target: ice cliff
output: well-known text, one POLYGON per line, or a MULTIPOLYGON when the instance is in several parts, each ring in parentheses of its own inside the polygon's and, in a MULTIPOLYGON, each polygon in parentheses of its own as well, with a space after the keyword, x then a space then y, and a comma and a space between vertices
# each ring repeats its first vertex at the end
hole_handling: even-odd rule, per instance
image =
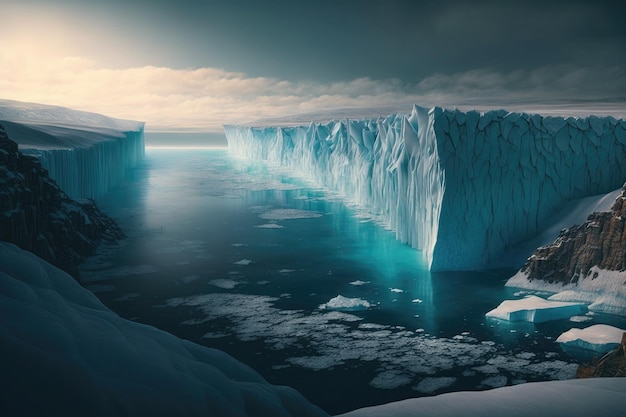
POLYGON ((305 126, 261 127, 227 125, 225 129, 230 149, 241 156, 263 160, 290 168, 295 173, 309 177, 329 188, 343 193, 350 199, 379 216, 396 232, 397 238, 424 252, 432 270, 464 270, 481 268, 494 262, 507 249, 539 232, 543 220, 570 200, 603 193, 619 188, 626 178, 626 121, 608 117, 560 117, 510 112, 500 110, 483 112, 454 110, 437 107, 429 109, 414 106, 410 114, 393 114, 384 118, 322 122, 313 122, 305 126))
POLYGON ((74 198, 97 198, 102 196, 125 176, 127 169, 136 165, 144 157, 144 123, 117 119, 93 113, 84 112, 61 107, 5 100, 0 100, 0 121, 11 139, 18 143, 21 152, 38 158, 42 166, 67 194, 74 198))

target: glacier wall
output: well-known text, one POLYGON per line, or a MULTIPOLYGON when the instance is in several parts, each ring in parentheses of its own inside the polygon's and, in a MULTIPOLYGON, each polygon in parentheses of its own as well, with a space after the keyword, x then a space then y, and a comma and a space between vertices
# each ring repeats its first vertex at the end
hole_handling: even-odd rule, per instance
POLYGON ((486 267, 511 246, 538 233, 541 222, 571 199, 605 193, 620 187, 626 179, 626 122, 612 117, 561 117, 533 115, 502 110, 484 112, 452 110, 435 107, 429 110, 415 105, 410 114, 396 114, 374 120, 345 120, 291 127, 257 127, 228 125, 224 127, 229 146, 235 154, 282 165, 331 189, 342 192, 350 199, 380 216, 396 231, 397 238, 424 252, 432 270, 468 270, 486 267))
POLYGON ((90 198, 97 199, 105 194, 125 177, 127 169, 134 167, 145 155, 143 126, 134 131, 123 132, 115 137, 103 137, 104 140, 95 143, 88 147, 80 147, 68 149, 43 149, 24 147, 20 147, 20 151, 26 154, 35 156, 40 160, 42 167, 48 170, 49 174, 68 195, 73 198, 90 198))
POLYGON ((0 123, 4 128, 10 139, 17 143, 21 152, 37 157, 41 162, 42 167, 48 170, 49 174, 67 194, 74 198, 99 198, 126 176, 127 169, 136 165, 144 156, 144 122, 112 118, 99 114, 62 107, 0 99, 0 123))

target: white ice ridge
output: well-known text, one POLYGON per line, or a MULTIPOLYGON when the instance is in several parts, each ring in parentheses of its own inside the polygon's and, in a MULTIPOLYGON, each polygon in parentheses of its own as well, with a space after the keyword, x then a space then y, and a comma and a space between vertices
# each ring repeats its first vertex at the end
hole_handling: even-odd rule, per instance
POLYGON ((295 173, 314 179, 326 187, 343 193, 350 199, 382 218, 394 229, 399 240, 425 252, 432 270, 457 270, 478 269, 495 261, 505 250, 538 233, 544 220, 572 199, 606 193, 620 187, 626 179, 626 121, 608 117, 563 117, 532 115, 501 110, 483 112, 452 110, 435 107, 429 110, 415 105, 410 114, 394 114, 379 119, 343 120, 299 126, 274 127, 224 126, 231 151, 245 157, 263 160, 290 168, 295 173))
POLYGON ((144 123, 111 118, 102 115, 53 106, 4 100, 0 100, 0 124, 4 126, 9 138, 18 143, 21 152, 38 157, 42 165, 57 182, 61 188, 73 198, 99 198, 126 176, 127 169, 135 166, 144 156, 144 123))
POLYGON ((152 327, 123 319, 104 306, 92 293, 82 287, 69 275, 11 244, 0 242, 0 356, 2 360, 0 400, 2 415, 17 416, 65 415, 70 416, 260 416, 295 416, 322 417, 327 415, 308 402, 293 389, 270 385, 255 371, 222 352, 186 341, 152 327))

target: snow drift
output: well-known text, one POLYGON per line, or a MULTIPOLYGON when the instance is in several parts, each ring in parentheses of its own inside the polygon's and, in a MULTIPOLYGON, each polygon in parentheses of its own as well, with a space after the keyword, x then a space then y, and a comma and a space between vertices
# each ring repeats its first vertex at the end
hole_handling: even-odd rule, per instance
POLYGON ((256 372, 222 352, 185 341, 152 327, 122 319, 103 305, 95 296, 62 271, 11 244, 0 242, 0 355, 3 359, 0 396, 3 415, 22 416, 58 415, 77 416, 176 416, 325 416, 322 411, 309 403, 297 392, 289 388, 270 385, 256 372))

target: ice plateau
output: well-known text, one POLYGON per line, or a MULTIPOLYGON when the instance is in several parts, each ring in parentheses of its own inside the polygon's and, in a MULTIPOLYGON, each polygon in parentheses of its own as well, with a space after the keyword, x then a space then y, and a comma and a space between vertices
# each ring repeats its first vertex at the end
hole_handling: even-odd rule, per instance
POLYGON ((394 114, 374 119, 346 119, 295 126, 256 127, 248 125, 228 125, 224 127, 231 152, 245 157, 264 160, 290 169, 344 195, 381 218, 396 232, 397 238, 424 252, 432 270, 464 270, 477 269, 493 263, 508 249, 540 232, 541 226, 550 215, 573 199, 606 193, 620 187, 626 178, 626 121, 608 116, 569 117, 545 116, 499 110, 480 112, 434 107, 430 109, 414 106, 410 114, 394 114))
POLYGON ((54 106, 5 100, 0 100, 0 123, 6 131, 10 139, 17 142, 21 152, 38 158, 43 168, 47 169, 49 174, 71 198, 99 198, 126 176, 127 169, 135 166, 144 156, 144 123, 111 118, 103 115, 54 106))

